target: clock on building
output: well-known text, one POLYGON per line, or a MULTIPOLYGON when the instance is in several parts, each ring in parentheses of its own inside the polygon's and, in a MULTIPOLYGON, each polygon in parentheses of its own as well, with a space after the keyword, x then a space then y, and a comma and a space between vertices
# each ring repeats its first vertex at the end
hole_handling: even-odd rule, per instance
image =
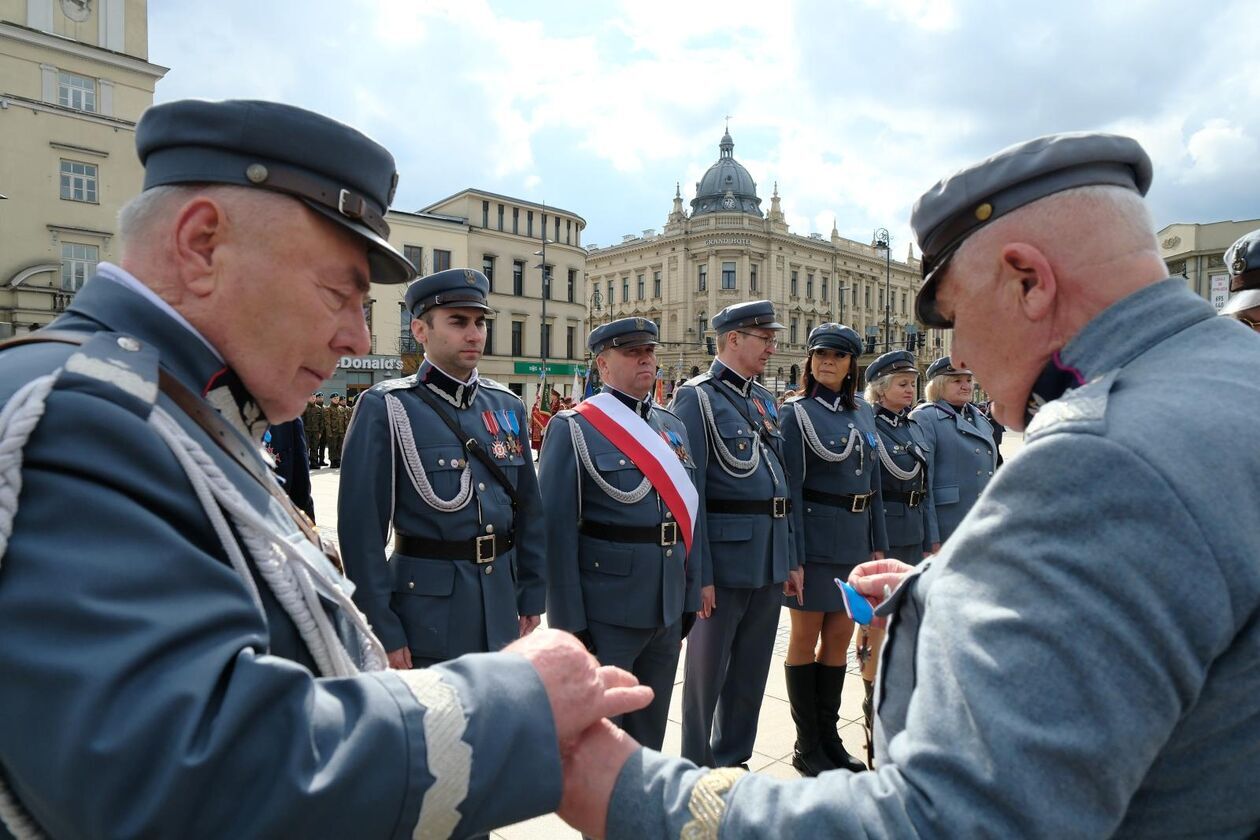
POLYGON ((89 17, 91 10, 91 0, 60 0, 61 8, 66 17, 75 22, 83 22, 89 17))
POLYGON ((729 196, 723 199, 722 206, 727 209, 733 209, 736 205, 736 200, 732 197, 729 196))

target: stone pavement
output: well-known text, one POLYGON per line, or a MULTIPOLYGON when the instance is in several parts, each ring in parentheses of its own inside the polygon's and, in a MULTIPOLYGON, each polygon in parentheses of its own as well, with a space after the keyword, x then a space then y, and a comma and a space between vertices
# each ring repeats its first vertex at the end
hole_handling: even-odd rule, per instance
MULTIPOLYGON (((750 770, 781 778, 799 778, 800 774, 790 765, 795 735, 788 703, 783 669, 789 629, 789 610, 785 607, 781 613, 777 637, 762 707, 750 770)), ((840 736, 850 753, 860 758, 864 756, 861 705, 863 691, 853 647, 849 650, 849 667, 840 709, 840 736)), ((336 503, 340 471, 324 468, 312 473, 312 484, 318 529, 336 540, 336 503)), ((494 831, 491 836, 505 840, 546 840, 581 836, 553 815, 547 815, 494 831)), ((671 702, 663 753, 671 755, 680 755, 682 667, 684 659, 680 656, 671 702)), ((1009 460, 1022 446, 1022 435, 1007 431, 1002 446, 1003 457, 1009 460)))

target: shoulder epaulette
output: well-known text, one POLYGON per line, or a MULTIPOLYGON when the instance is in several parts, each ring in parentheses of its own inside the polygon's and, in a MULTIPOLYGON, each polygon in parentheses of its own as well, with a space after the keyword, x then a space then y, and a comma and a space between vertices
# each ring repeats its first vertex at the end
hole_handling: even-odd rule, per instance
POLYGON ((411 376, 388 380, 377 384, 370 389, 369 392, 389 392, 394 390, 415 388, 418 379, 414 373, 411 376))
POLYGON ((157 349, 128 335, 101 331, 93 335, 69 355, 63 364, 57 387, 73 387, 76 381, 95 384, 104 383, 125 399, 120 402, 130 402, 132 410, 145 417, 156 402, 159 389, 159 368, 160 356, 157 349))
POLYGON ((687 380, 682 384, 685 386, 690 386, 694 387, 713 379, 711 372, 705 372, 687 380))
POLYGON ((479 387, 484 387, 509 393, 514 396, 518 396, 507 387, 498 381, 483 376, 479 376, 478 381, 479 387))

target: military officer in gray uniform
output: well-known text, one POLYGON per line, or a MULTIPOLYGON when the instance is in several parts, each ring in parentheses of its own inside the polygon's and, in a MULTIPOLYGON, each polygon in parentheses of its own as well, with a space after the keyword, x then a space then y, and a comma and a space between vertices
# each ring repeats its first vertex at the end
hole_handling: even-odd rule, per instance
POLYGON ((963 837, 1253 837, 1260 828, 1260 667, 1260 520, 1260 446, 1206 446, 1224 429, 1253 430, 1260 413, 1260 343, 1167 273, 1143 200, 1152 176, 1149 159, 1136 141, 1113 135, 1068 133, 1016 145, 939 183, 917 202, 911 224, 920 242, 926 279, 917 301, 918 317, 931 328, 954 328, 953 354, 960 367, 972 365, 995 401, 1000 422, 1026 431, 1021 455, 1004 466, 939 554, 900 575, 891 560, 859 567, 853 580, 873 600, 887 583, 899 586, 879 611, 891 616, 878 687, 877 771, 790 782, 727 769, 708 771, 646 751, 606 729, 595 729, 567 758, 565 815, 580 826, 607 825, 612 838, 696 836, 963 837))
POLYGON ((418 280, 408 288, 405 302, 414 316, 410 328, 426 354, 416 375, 380 383, 360 396, 345 445, 338 501, 339 538, 348 576, 357 584, 355 599, 385 645, 393 667, 422 667, 467 653, 498 650, 537 626, 545 603, 545 530, 535 469, 523 437, 525 410, 520 400, 504 386, 478 374, 476 367, 485 347, 488 280, 482 273, 468 269, 448 269, 418 280), (394 534, 393 552, 387 550, 391 529, 394 534))
POLYGON ((1241 322, 1256 332, 1260 332, 1260 229, 1244 235, 1227 250, 1224 260, 1229 270, 1231 297, 1219 313, 1241 322))
POLYGON ((671 407, 686 427, 696 465, 697 485, 705 502, 706 544, 700 548, 702 593, 700 617, 688 640, 685 667, 682 754, 697 763, 713 766, 739 766, 750 759, 780 611, 780 590, 793 574, 789 587, 794 595, 800 579, 799 565, 791 538, 791 493, 783 467, 783 438, 773 395, 756 381, 777 344, 776 332, 782 329, 768 300, 728 306, 711 319, 717 338, 717 358, 708 371, 677 388, 671 407))
POLYGON ((685 623, 693 623, 698 609, 703 519, 695 515, 702 504, 694 487, 695 462, 683 422, 651 399, 656 377, 657 326, 650 319, 626 318, 595 328, 587 339, 603 384, 602 393, 556 415, 548 424, 539 459, 539 480, 546 506, 548 557, 548 626, 576 633, 605 665, 618 665, 656 692, 651 705, 620 720, 620 725, 638 741, 659 750, 664 739, 668 711, 685 623), (684 502, 689 490, 694 499, 690 510, 684 502))
POLYGON ((932 506, 926 509, 929 543, 942 543, 953 533, 991 479, 997 466, 992 424, 970 399, 972 388, 972 371, 952 366, 950 356, 944 356, 928 366, 927 402, 909 414, 923 432, 928 458, 928 472, 932 482, 932 506))
POLYGON ((397 178, 391 154, 359 132, 318 114, 275 103, 178 101, 149 108, 135 130, 145 189, 120 212, 120 265, 102 263, 51 328, 11 341, 0 353, 0 488, 0 836, 327 837, 465 836, 548 811, 559 803, 560 746, 603 715, 622 713, 646 702, 646 689, 608 689, 633 678, 604 669, 564 633, 526 639, 510 652, 471 657, 420 673, 383 671, 385 652, 350 599, 351 586, 281 489, 260 453, 266 425, 293 419, 343 355, 361 355, 371 346, 362 310, 370 282, 405 283, 415 271, 390 244, 384 217, 397 178), (531 771, 507 782, 505 769, 529 765, 531 771))

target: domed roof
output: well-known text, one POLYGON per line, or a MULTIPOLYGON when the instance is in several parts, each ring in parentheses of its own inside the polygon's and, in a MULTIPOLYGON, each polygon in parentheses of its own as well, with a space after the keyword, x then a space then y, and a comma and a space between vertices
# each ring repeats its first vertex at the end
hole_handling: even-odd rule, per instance
POLYGON ((760 200, 756 193, 756 184, 747 170, 733 156, 734 143, 727 129, 719 144, 720 155, 718 160, 711 166, 697 184, 696 196, 691 202, 692 216, 724 212, 740 212, 761 217, 760 200))

